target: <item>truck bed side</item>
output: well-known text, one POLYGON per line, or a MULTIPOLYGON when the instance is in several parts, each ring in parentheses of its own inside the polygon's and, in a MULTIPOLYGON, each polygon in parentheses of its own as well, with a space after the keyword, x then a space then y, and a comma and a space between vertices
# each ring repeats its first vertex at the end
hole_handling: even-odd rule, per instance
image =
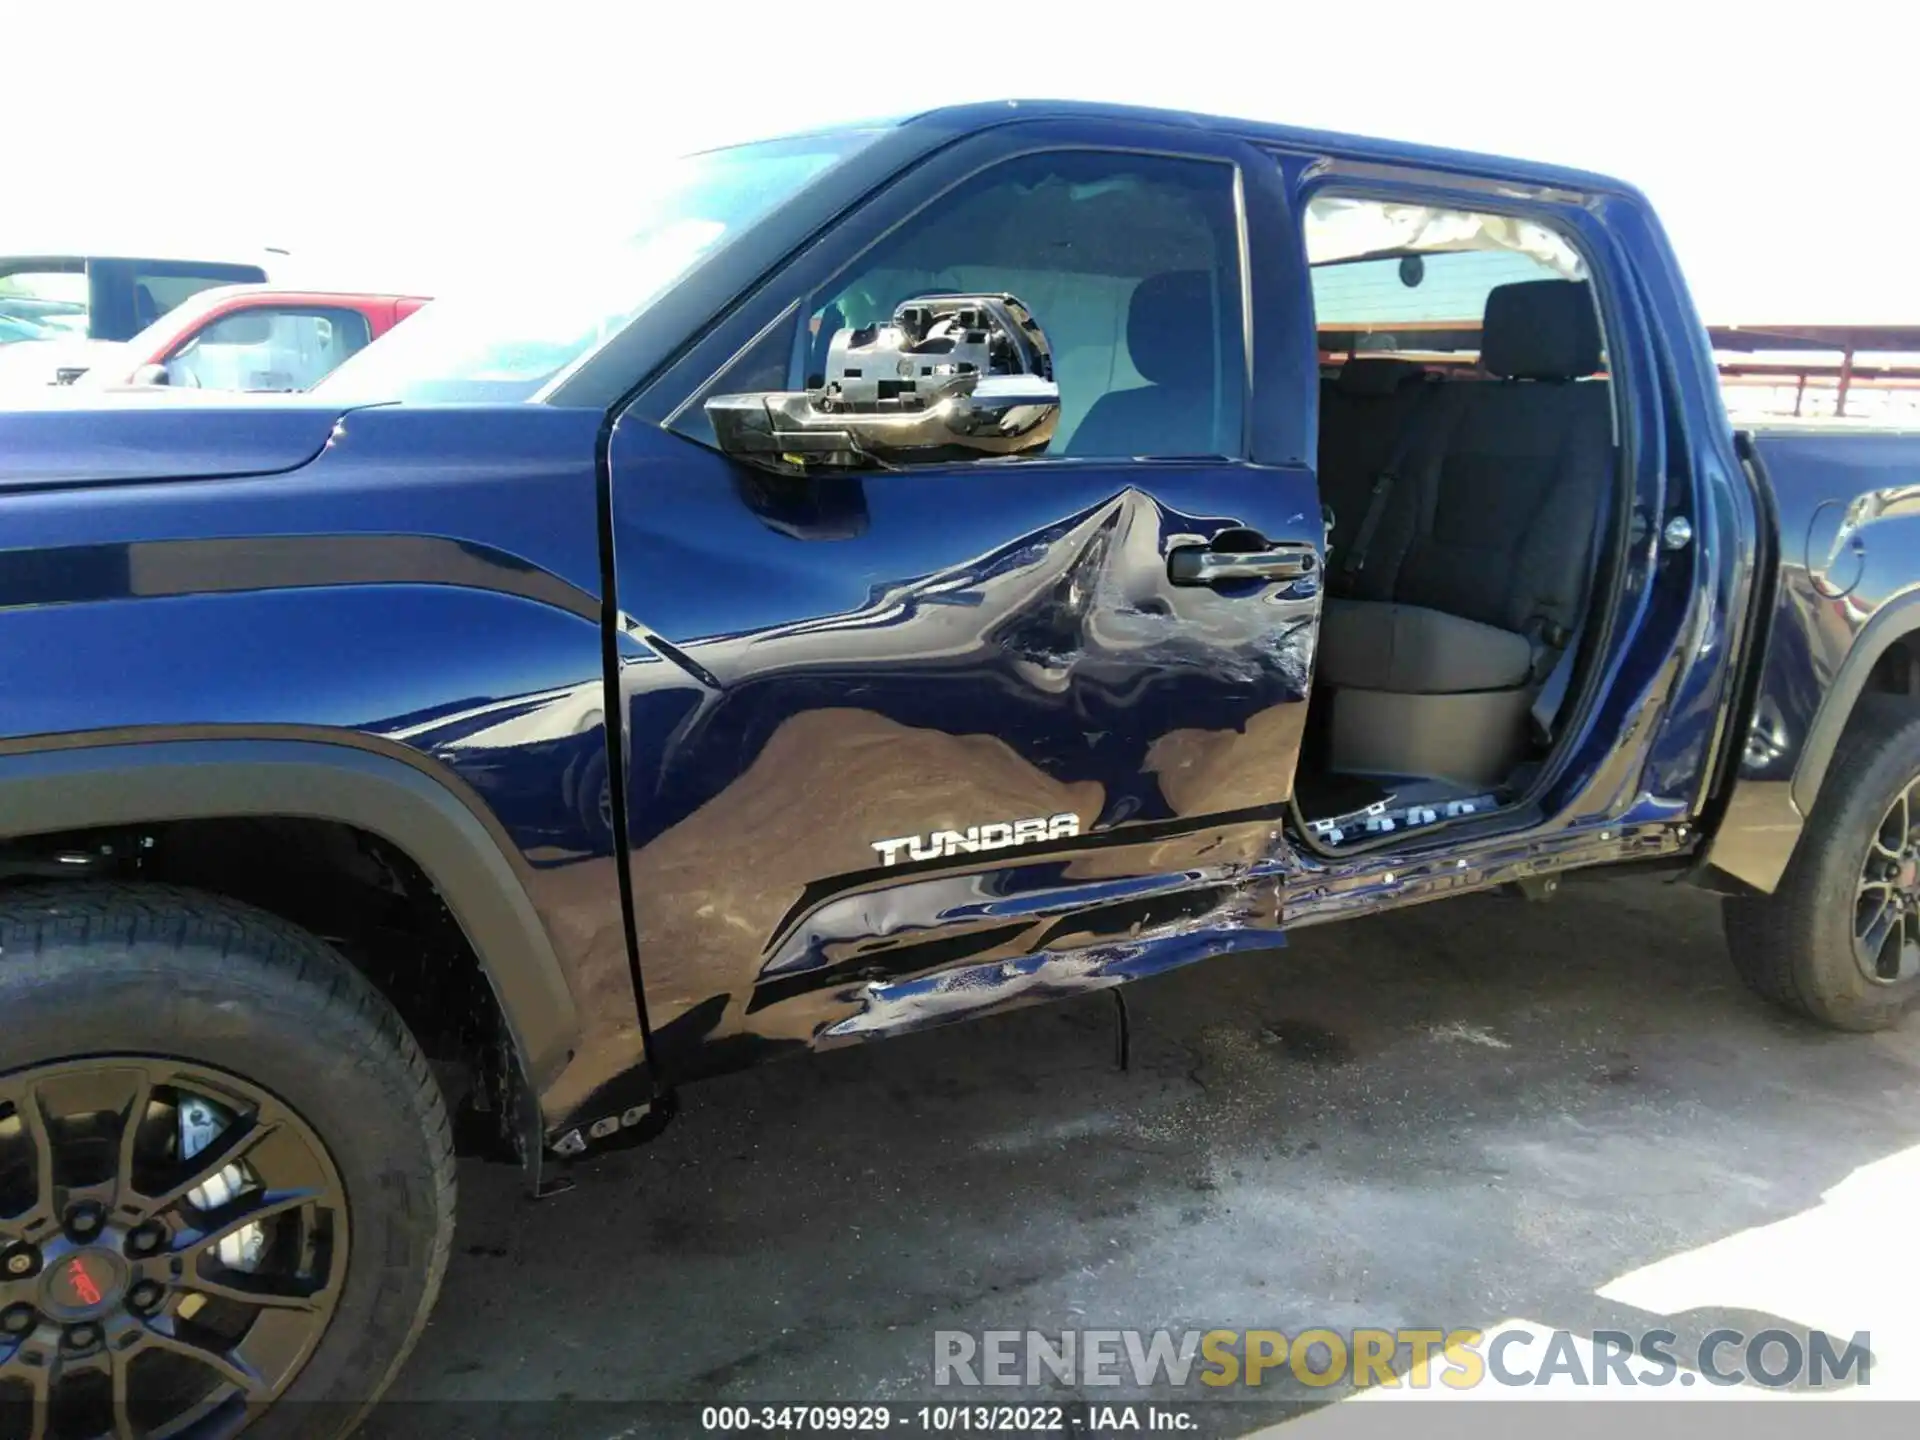
POLYGON ((1757 889, 1770 890, 1777 884, 1818 794, 1835 747, 1863 694, 1876 691, 1920 695, 1920 434, 1804 424, 1758 431, 1742 438, 1759 482, 1768 488, 1777 516, 1780 561, 1755 699, 1728 808, 1711 856, 1715 865, 1757 889))

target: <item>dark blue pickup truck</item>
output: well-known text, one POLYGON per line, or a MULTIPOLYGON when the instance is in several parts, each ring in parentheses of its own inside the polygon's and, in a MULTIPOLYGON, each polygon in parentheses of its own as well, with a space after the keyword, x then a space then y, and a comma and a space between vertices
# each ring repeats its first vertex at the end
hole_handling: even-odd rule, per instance
POLYGON ((1085 106, 1011 103, 692 156, 634 195, 634 226, 569 258, 551 290, 443 299, 298 401, 86 409, 71 395, 0 423, 0 1399, 47 1401, 76 1435, 245 1422, 331 1434, 383 1387, 423 1325, 450 1249, 455 1136, 517 1153, 546 1192, 574 1157, 653 1134, 682 1080, 1107 986, 1234 949, 1278 947, 1290 928, 1601 866, 1666 867, 1724 893, 1733 961, 1763 997, 1844 1030, 1895 1024, 1920 991, 1920 437, 1822 430, 1736 435, 1724 415, 1707 340, 1647 202, 1614 180, 1561 169, 1239 122, 1085 106))

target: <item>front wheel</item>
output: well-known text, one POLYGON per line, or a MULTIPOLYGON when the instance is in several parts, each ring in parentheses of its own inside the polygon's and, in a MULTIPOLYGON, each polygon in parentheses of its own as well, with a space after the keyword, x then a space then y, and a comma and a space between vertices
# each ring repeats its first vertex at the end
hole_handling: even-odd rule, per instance
POLYGON ((1895 697, 1869 696, 1838 747, 1820 796, 1778 889, 1770 896, 1728 898, 1724 906, 1725 928, 1736 969, 1754 990, 1776 1004, 1840 1030, 1873 1031, 1896 1025, 1920 1000, 1920 712, 1895 697))
POLYGON ((391 1379, 425 1324, 450 1248, 455 1200, 450 1132, 443 1102, 424 1057, 385 999, 325 943, 278 918, 243 905, 165 886, 71 884, 0 894, 0 1435, 225 1435, 241 1430, 313 1440, 346 1432, 391 1379))

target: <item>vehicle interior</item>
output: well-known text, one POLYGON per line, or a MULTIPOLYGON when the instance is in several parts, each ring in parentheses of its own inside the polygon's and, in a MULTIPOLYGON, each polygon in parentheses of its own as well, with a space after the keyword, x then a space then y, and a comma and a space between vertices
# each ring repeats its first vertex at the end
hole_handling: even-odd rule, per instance
POLYGON ((1322 359, 1318 472, 1330 534, 1316 680, 1297 789, 1300 812, 1319 841, 1344 846, 1457 815, 1494 809, 1523 790, 1549 752, 1565 715, 1582 641, 1599 617, 1593 592, 1617 476, 1615 426, 1598 309, 1578 253, 1557 234, 1505 217, 1347 199, 1317 200, 1307 228, 1322 359))

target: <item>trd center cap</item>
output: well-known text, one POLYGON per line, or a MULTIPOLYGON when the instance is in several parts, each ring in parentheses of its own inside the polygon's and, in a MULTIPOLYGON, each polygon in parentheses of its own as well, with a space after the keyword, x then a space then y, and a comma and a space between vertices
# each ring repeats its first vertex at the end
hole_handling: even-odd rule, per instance
POLYGON ((43 1309, 49 1314, 63 1321, 79 1321, 99 1318, 114 1309, 120 1302, 126 1286, 127 1268, 119 1256, 105 1249, 90 1248, 75 1252, 61 1259, 47 1270, 42 1287, 43 1309))

